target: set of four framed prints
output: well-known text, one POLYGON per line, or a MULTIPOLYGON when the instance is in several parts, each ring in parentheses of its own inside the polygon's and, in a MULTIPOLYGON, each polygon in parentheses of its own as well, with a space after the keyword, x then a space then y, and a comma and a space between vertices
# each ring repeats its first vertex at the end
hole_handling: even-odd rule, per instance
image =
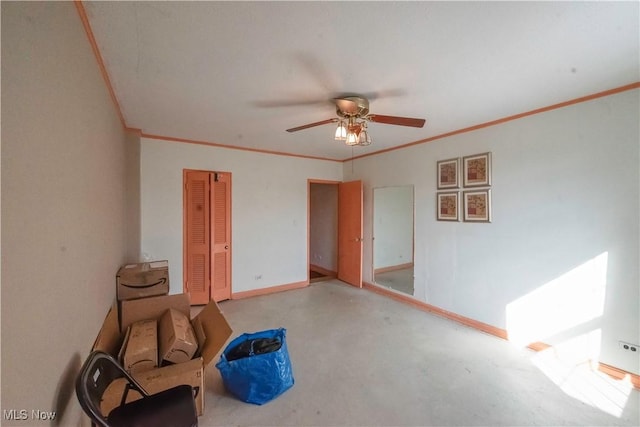
POLYGON ((491 152, 438 161, 437 166, 437 220, 444 221, 491 222, 491 152), (459 191, 462 185, 463 191, 459 191), (459 180, 462 175, 462 182, 459 180))

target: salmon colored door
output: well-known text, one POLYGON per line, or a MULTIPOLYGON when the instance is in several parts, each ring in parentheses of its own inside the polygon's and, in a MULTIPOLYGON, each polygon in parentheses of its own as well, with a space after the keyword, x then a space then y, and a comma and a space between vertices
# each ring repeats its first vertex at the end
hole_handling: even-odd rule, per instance
POLYGON ((363 189, 361 180, 352 182, 340 183, 338 189, 338 279, 357 287, 362 287, 362 263, 363 241, 363 189))
POLYGON ((212 199, 212 224, 211 231, 212 253, 212 296, 215 301, 219 301, 226 300, 231 298, 230 278, 231 265, 230 250, 230 181, 230 174, 226 173, 214 173, 211 177, 212 199))
POLYGON ((192 304, 197 305, 209 303, 210 297, 210 176, 209 172, 191 171, 185 174, 185 246, 184 267, 185 292, 190 294, 192 304))
POLYGON ((190 294, 192 306, 206 304, 211 300, 219 301, 231 298, 231 253, 230 249, 231 233, 230 209, 231 177, 230 173, 218 173, 202 171, 184 171, 185 190, 184 195, 184 248, 183 261, 184 291, 190 294))

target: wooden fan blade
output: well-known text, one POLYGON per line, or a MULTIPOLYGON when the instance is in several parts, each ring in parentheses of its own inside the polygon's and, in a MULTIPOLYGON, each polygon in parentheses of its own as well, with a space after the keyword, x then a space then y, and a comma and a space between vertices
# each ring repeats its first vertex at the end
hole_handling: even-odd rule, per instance
POLYGON ((309 124, 304 125, 286 130, 288 132, 295 132, 301 130, 330 123, 334 123, 338 122, 338 118, 331 118, 333 119, 329 119, 309 124))
POLYGON ((427 120, 424 119, 412 118, 391 116, 372 114, 367 117, 370 121, 379 123, 406 126, 422 128, 427 120))

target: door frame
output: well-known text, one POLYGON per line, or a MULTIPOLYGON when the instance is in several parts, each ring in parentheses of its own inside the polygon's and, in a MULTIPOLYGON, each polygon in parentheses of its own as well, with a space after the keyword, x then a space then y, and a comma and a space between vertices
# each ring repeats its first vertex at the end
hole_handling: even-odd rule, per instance
MULTIPOLYGON (((311 262, 310 257, 311 247, 311 238, 310 234, 311 222, 311 184, 324 184, 335 185, 338 192, 339 192, 339 185, 350 181, 340 181, 316 179, 307 179, 307 278, 306 282, 308 286, 311 282, 310 275, 310 266, 311 262)), ((362 271, 361 274, 361 279, 358 287, 363 288, 362 277, 362 271)), ((338 277, 340 273, 339 268, 339 261, 336 266, 338 277)), ((339 256, 339 235, 337 243, 338 247, 338 258, 339 256)), ((361 270, 364 266, 362 263, 361 270)), ((363 217, 361 221, 365 221, 363 217)), ((335 233, 339 233, 337 229, 335 233)), ((338 211, 339 213, 339 206, 338 211)))
MULTIPOLYGON (((310 260, 311 244, 311 184, 321 184, 334 185, 336 188, 336 193, 338 185, 343 181, 324 180, 318 179, 307 179, 307 279, 306 281, 307 285, 311 283, 310 272, 311 258, 310 260)), ((337 235, 337 229, 336 232, 337 235)), ((337 240, 336 243, 337 246, 337 240)))

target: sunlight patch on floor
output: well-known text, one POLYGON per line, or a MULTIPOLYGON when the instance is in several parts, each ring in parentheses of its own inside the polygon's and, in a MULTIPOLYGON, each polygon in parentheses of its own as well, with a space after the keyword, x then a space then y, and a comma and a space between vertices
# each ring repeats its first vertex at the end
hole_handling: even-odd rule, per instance
POLYGON ((597 358, 600 349, 601 331, 598 329, 537 353, 532 358, 533 364, 537 367, 562 390, 568 395, 613 416, 621 417, 633 388, 630 377, 628 375, 622 380, 615 379, 597 369, 597 358))
POLYGON ((617 380, 598 370, 602 339, 602 329, 594 329, 588 332, 562 340, 562 336, 570 336, 575 327, 580 327, 583 332, 589 323, 603 316, 607 282, 608 251, 599 255, 570 270, 527 294, 508 304, 506 308, 506 320, 509 340, 517 346, 526 346, 532 343, 556 342, 552 346, 535 354, 531 362, 562 390, 570 396, 616 417, 621 417, 633 388, 629 375, 622 380, 617 380))

